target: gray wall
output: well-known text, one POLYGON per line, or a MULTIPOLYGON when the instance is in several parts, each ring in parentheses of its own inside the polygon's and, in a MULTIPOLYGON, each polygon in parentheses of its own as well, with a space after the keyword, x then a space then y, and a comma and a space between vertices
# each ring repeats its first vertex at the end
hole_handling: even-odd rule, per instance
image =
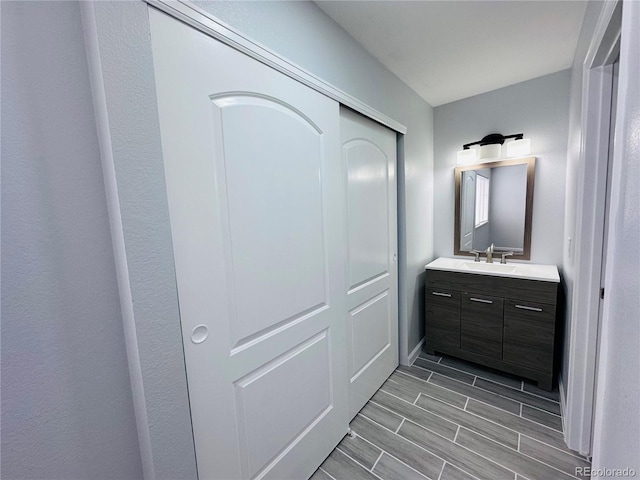
POLYGON ((404 217, 398 220, 406 229, 406 236, 399 236, 400 258, 402 262, 402 247, 406 247, 405 263, 400 265, 400 282, 407 295, 400 303, 400 329, 408 332, 408 345, 400 344, 400 351, 411 351, 424 336, 422 316, 423 303, 424 265, 433 258, 432 227, 433 200, 432 196, 433 136, 433 108, 385 68, 338 25, 312 2, 268 1, 264 2, 195 2, 197 5, 303 68, 402 123, 409 129, 404 140, 404 172, 400 172, 399 180, 404 173, 404 183, 399 183, 400 206, 404 201, 404 217))
POLYGON ((534 194, 531 259, 533 263, 562 265, 562 243, 564 220, 564 194, 568 123, 570 69, 434 108, 435 127, 434 182, 434 247, 436 256, 453 256, 454 201, 454 169, 456 165, 456 152, 461 149, 463 144, 478 140, 490 133, 498 132, 504 134, 523 133, 532 141, 532 155, 537 157, 534 194))
POLYGON ((2 342, 1 472, 4 479, 76 479, 138 478, 142 475, 106 205, 79 7, 75 2, 1 2, 2 81, 2 295, 2 342))

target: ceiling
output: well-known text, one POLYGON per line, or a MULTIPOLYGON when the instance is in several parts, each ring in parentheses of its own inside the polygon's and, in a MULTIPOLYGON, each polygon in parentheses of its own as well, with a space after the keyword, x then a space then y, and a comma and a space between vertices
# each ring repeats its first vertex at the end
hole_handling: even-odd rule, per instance
POLYGON ((569 68, 572 63, 586 7, 586 1, 424 1, 323 1, 315 2, 377 59, 434 107, 440 105, 569 68))

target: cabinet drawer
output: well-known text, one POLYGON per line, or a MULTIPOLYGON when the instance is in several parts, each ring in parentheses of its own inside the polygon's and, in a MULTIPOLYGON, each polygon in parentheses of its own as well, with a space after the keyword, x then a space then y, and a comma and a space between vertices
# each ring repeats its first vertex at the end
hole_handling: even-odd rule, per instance
POLYGON ((443 288, 452 289, 464 292, 482 292, 502 298, 516 298, 528 301, 552 304, 556 302, 558 290, 558 284, 553 282, 476 274, 435 270, 427 269, 425 279, 427 288, 443 288))
POLYGON ((503 313, 504 299, 497 297, 464 292, 462 296, 461 313, 461 348, 467 351, 488 357, 502 359, 503 313))
POLYGON ((449 349, 460 349, 460 292, 445 290, 434 288, 426 288, 425 292, 426 296, 425 302, 426 322, 426 338, 427 348, 431 350, 439 350, 445 352, 449 349))
POLYGON ((460 292, 451 290, 427 287, 426 290, 426 297, 425 299, 427 308, 431 305, 435 305, 448 306, 457 308, 457 312, 459 315, 460 301, 460 292))
POLYGON ((505 301, 504 318, 504 343, 503 360, 543 371, 551 371, 553 367, 554 339, 555 331, 555 305, 529 303, 509 299, 505 301))

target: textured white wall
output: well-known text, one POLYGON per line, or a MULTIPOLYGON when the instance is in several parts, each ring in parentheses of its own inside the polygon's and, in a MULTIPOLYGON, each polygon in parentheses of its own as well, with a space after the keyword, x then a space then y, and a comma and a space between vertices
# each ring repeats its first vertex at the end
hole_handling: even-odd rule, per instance
POLYGON ((454 169, 456 165, 456 152, 461 149, 463 144, 478 140, 492 132, 505 134, 522 133, 532 141, 532 155, 536 156, 531 256, 531 262, 562 266, 562 240, 564 220, 564 192, 568 123, 570 70, 563 71, 441 106, 435 107, 434 214, 434 246, 436 256, 453 256, 454 206, 454 169))
POLYGON ((2 476, 11 479, 77 479, 138 478, 142 476, 106 204, 79 8, 76 2, 1 2, 2 83, 1 147, 2 163, 2 407, 1 412, 2 476))
POLYGON ((124 243, 123 252, 117 249, 119 273, 128 278, 128 282, 121 281, 121 289, 133 299, 125 305, 127 333, 134 333, 134 341, 126 343, 134 357, 141 377, 144 395, 141 400, 138 376, 134 377, 136 414, 141 416, 140 440, 144 472, 147 477, 159 479, 184 479, 197 477, 178 303, 161 145, 149 27, 148 7, 145 2, 87 2, 83 8, 93 4, 93 11, 85 11, 86 28, 97 53, 91 56, 92 73, 100 65, 104 87, 95 89, 104 95, 106 115, 100 117, 101 141, 111 146, 111 158, 105 158, 106 178, 110 186, 117 182, 117 194, 110 188, 109 204, 119 223, 114 230, 114 239, 124 243))
POLYGON ((310 72, 402 123, 408 128, 404 141, 404 172, 399 172, 400 207, 403 201, 405 218, 399 218, 400 224, 406 227, 406 235, 399 235, 399 247, 406 246, 406 263, 400 266, 400 279, 407 296, 400 304, 401 337, 403 330, 407 332, 408 343, 400 346, 401 352, 410 352, 424 336, 423 307, 424 265, 433 258, 432 224, 433 200, 432 194, 433 142, 433 108, 383 66, 312 2, 294 1, 232 2, 197 2, 198 6, 310 72))
MULTIPOLYGON (((605 278, 605 299, 601 326, 593 449, 593 469, 633 469, 640 476, 640 354, 637 349, 640 344, 640 205, 640 82, 640 2, 624 2, 623 7, 617 116, 611 187, 610 220, 605 278)), ((607 478, 621 477, 614 474, 607 478)))

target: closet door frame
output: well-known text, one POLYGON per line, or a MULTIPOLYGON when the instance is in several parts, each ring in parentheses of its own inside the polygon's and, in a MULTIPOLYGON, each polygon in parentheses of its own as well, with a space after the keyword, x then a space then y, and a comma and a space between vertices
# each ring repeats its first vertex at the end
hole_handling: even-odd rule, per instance
MULTIPOLYGON (((81 2, 81 11, 105 185, 132 392, 144 478, 197 478, 195 451, 193 440, 177 292, 158 115, 148 16, 149 8, 156 8, 401 134, 407 131, 405 126, 301 68, 186 1, 142 0, 138 2, 81 2)), ((399 138, 398 179, 402 178, 402 134, 399 138)), ((400 343, 406 334, 400 324, 400 343)))

